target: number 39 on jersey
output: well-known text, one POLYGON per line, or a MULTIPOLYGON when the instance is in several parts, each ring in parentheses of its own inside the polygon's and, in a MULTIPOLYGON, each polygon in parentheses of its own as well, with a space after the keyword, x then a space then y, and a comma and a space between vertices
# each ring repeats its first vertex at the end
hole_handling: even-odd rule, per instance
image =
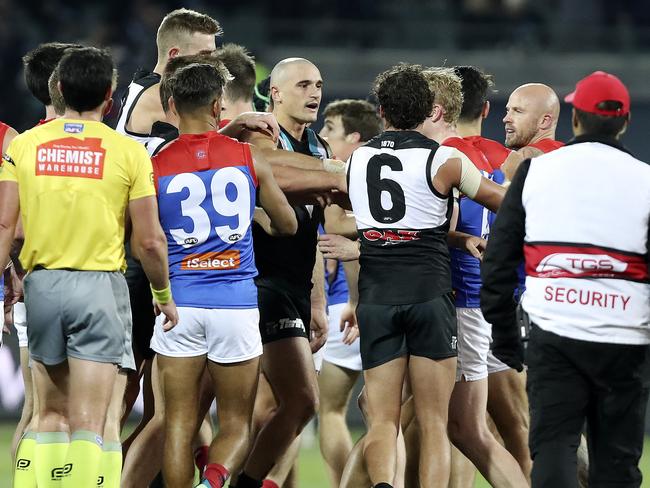
POLYGON ((234 244, 242 239, 250 227, 255 201, 255 187, 249 175, 237 167, 226 167, 220 169, 189 173, 183 173, 160 178, 159 183, 159 198, 161 221, 163 227, 178 245, 187 249, 205 243, 211 236, 216 237, 224 244, 234 244))

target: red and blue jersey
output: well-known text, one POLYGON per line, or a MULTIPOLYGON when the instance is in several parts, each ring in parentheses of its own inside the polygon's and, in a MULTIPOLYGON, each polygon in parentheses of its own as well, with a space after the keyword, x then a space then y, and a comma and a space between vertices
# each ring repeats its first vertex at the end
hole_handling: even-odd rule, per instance
MULTIPOLYGON (((480 308, 480 290, 481 286, 480 267, 480 260, 458 249, 451 248, 450 252, 451 256, 452 284, 455 296, 456 307, 469 308, 480 308)), ((510 151, 500 152, 492 148, 491 155, 493 159, 491 161, 480 148, 488 144, 480 137, 473 136, 465 138, 454 137, 445 140, 441 145, 454 147, 467 156, 482 174, 485 177, 501 184, 505 179, 502 172, 498 169, 508 155, 510 151)), ((459 209, 456 230, 462 232, 488 239, 490 231, 490 227, 494 219, 494 214, 478 203, 462 195, 459 199, 459 209)))
POLYGON ((158 196, 160 220, 168 242, 171 288, 177 306, 205 308, 257 308, 257 290, 253 280, 257 273, 253 249, 251 226, 258 184, 249 146, 215 132, 208 132, 203 134, 183 134, 153 158, 154 175, 158 196))

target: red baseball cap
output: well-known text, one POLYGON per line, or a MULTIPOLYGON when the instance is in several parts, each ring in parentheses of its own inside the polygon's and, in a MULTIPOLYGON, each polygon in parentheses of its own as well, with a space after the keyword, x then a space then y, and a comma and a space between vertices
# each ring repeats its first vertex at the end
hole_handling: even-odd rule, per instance
POLYGON ((564 98, 565 102, 572 103, 574 107, 585 112, 607 116, 622 116, 628 114, 630 109, 630 98, 628 90, 619 78, 614 75, 601 71, 596 71, 579 81, 576 85, 575 90, 564 98), (598 104, 605 101, 614 101, 622 103, 622 108, 615 110, 604 110, 598 108, 598 104))

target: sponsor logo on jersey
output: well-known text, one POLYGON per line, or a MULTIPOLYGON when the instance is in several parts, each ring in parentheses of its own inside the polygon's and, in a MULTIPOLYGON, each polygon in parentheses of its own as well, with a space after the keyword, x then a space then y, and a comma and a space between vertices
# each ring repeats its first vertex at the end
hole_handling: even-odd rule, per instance
POLYGON ((91 138, 79 139, 73 138, 66 138, 47 142, 38 146, 36 153, 36 162, 35 175, 78 177, 96 179, 102 179, 106 149, 101 147, 101 138, 91 138))
POLYGON ((57 467, 51 470, 51 480, 54 481, 60 480, 64 477, 69 475, 73 468, 73 463, 68 463, 61 467, 57 467))
POLYGON ((217 271, 237 269, 240 267, 240 251, 234 250, 229 250, 220 252, 211 252, 196 254, 192 254, 184 258, 179 269, 191 271, 200 270, 217 271))
POLYGON ((196 151, 196 158, 199 159, 204 159, 207 157, 207 153, 205 150, 201 149, 200 149, 196 151))
POLYGON ((104 479, 104 477, 100 475, 99 477, 98 475, 97 486, 100 487, 104 486, 105 477, 104 479))
POLYGON ((536 269, 539 277, 553 277, 559 275, 564 275, 568 272, 574 275, 579 275, 588 274, 592 276, 596 274, 611 275, 615 273, 622 273, 626 271, 629 264, 605 254, 558 253, 553 253, 541 260, 536 269))
POLYGON ((420 239, 420 231, 414 230, 390 230, 386 229, 380 230, 373 229, 371 230, 367 230, 363 232, 363 237, 368 241, 372 242, 383 241, 383 245, 396 244, 420 239))
POLYGON ((31 461, 27 459, 22 458, 17 460, 16 465, 16 469, 19 470, 27 470, 31 464, 31 461))
POLYGON ((64 126, 64 132, 69 133, 74 133, 72 134, 80 133, 82 132, 84 128, 84 124, 78 123, 65 123, 64 126))
POLYGON ((14 161, 8 154, 4 153, 2 156, 1 164, 4 165, 5 162, 12 164, 14 166, 15 166, 15 162, 14 161))

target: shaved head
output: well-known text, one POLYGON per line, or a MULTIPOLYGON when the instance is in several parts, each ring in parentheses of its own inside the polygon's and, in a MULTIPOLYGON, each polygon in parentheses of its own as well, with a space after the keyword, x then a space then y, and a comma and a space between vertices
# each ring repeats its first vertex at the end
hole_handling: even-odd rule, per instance
POLYGON ((560 103, 557 95, 552 88, 544 84, 538 83, 529 83, 521 86, 513 91, 508 100, 506 108, 506 115, 503 120, 506 132, 505 142, 508 147, 518 149, 545 138, 555 139, 555 133, 560 111, 560 103))
POLYGON ((308 60, 303 58, 287 58, 276 64, 270 75, 270 90, 271 106, 273 113, 277 116, 290 118, 297 123, 303 124, 315 122, 322 95, 322 80, 320 72, 316 66, 308 60))

